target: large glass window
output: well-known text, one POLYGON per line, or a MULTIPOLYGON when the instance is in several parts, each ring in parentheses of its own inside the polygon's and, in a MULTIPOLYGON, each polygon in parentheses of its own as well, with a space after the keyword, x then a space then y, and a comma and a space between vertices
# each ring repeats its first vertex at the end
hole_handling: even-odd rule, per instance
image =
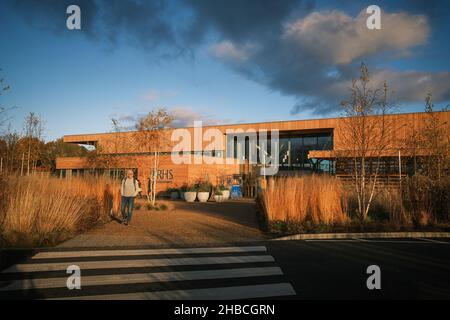
MULTIPOLYGON (((308 153, 312 150, 332 150, 333 146, 333 138, 331 130, 330 132, 310 133, 307 134, 294 132, 282 132, 280 136, 278 148, 280 153, 272 155, 271 149, 271 143, 270 136, 267 137, 267 143, 266 150, 270 157, 278 157, 279 161, 279 166, 281 170, 312 170, 329 171, 330 165, 328 161, 321 162, 316 159, 308 159, 308 153)), ((227 135, 227 156, 236 158, 249 159, 252 157, 252 152, 257 152, 257 162, 261 164, 259 148, 263 148, 262 143, 258 137, 258 147, 254 148, 249 142, 249 137, 239 140, 235 135, 227 135)))
POLYGON ((332 135, 330 134, 319 134, 317 137, 318 141, 317 142, 317 149, 315 150, 331 150, 333 147, 332 135))
POLYGON ((308 135, 303 138, 305 148, 306 148, 309 150, 313 150, 317 149, 317 135, 308 135))
POLYGON ((304 154, 303 145, 303 138, 301 137, 295 137, 290 139, 291 147, 291 163, 292 167, 297 168, 301 168, 303 164, 303 157, 304 159, 303 152, 304 154))
POLYGON ((300 170, 312 170, 329 171, 330 165, 329 161, 320 162, 315 159, 308 159, 308 153, 312 150, 332 150, 333 145, 332 132, 326 132, 328 133, 302 134, 293 133, 289 135, 285 135, 279 139, 279 163, 280 169, 287 170, 285 169, 300 170))

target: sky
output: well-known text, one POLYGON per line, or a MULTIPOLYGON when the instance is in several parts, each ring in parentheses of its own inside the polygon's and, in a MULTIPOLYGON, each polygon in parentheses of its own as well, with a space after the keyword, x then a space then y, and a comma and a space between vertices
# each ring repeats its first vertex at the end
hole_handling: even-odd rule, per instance
POLYGON ((108 132, 112 130, 111 118, 119 119, 124 127, 130 127, 136 118, 155 108, 164 107, 175 116, 177 126, 189 126, 197 119, 207 124, 238 123, 332 117, 341 115, 340 102, 347 97, 352 79, 358 76, 358 69, 363 61, 368 67, 374 87, 387 80, 398 112, 423 111, 426 93, 432 91, 435 105, 444 107, 450 103, 450 61, 449 57, 450 1, 392 0, 387 1, 239 0, 148 0, 2 0, 0 8, 0 77, 12 88, 0 97, 0 107, 14 107, 9 113, 11 129, 22 132, 24 116, 30 112, 38 113, 45 122, 44 139, 50 140, 69 134, 108 132), (67 6, 77 4, 81 10, 81 30, 70 30, 66 28, 67 6), (368 30, 366 7, 374 4, 381 8, 381 30, 368 30))

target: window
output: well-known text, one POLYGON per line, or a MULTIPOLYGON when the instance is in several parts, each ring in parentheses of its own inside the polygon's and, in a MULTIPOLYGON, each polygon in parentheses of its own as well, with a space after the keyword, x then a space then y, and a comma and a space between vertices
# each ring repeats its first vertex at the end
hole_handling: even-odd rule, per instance
POLYGON ((331 150, 333 146, 333 143, 331 134, 319 134, 317 138, 318 138, 317 145, 317 150, 331 150))
POLYGON ((295 137, 290 139, 291 147, 291 163, 293 167, 297 168, 301 168, 303 164, 303 157, 304 159, 303 152, 304 154, 303 147, 303 138, 301 137, 295 137))
POLYGON ((227 147, 226 154, 228 158, 232 158, 236 159, 237 158, 238 150, 238 141, 237 136, 233 135, 228 135, 226 136, 227 142, 227 147))
POLYGON ((332 132, 325 132, 327 133, 307 134, 298 134, 294 133, 285 135, 279 139, 279 163, 280 169, 303 170, 311 170, 330 171, 330 165, 329 161, 325 161, 322 163, 308 159, 308 153, 312 150, 332 150, 333 145, 332 132))
POLYGON ((244 158, 245 160, 249 160, 249 152, 250 154, 249 148, 250 150, 249 141, 249 137, 245 137, 245 139, 244 146, 245 144, 244 151, 244 158))
POLYGON ((310 150, 314 150, 317 149, 317 135, 312 135, 314 136, 306 136, 303 138, 304 144, 305 147, 310 150))

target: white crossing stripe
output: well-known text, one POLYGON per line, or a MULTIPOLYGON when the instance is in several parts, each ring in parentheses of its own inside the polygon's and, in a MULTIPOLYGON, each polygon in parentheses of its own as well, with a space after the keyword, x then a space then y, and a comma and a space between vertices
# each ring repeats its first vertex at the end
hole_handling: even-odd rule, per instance
POLYGON ((53 300, 154 300, 229 300, 240 299, 259 298, 283 296, 295 295, 296 293, 291 284, 287 283, 276 283, 272 284, 267 284, 243 286, 224 287, 200 289, 180 290, 145 292, 118 294, 100 295, 82 296, 63 298, 57 298, 53 300))
POLYGON ((0 281, 0 294, 12 296, 25 294, 45 299, 88 299, 92 300, 161 299, 179 300, 218 299, 223 300, 274 297, 280 296, 297 295, 291 284, 282 282, 281 277, 279 283, 273 283, 276 276, 283 276, 282 268, 272 265, 251 265, 257 263, 272 263, 276 260, 268 254, 266 246, 244 246, 242 247, 223 247, 148 249, 118 250, 55 251, 38 253, 27 262, 11 266, 2 272, 3 274, 22 273, 24 279, 0 281), (36 277, 35 272, 56 271, 65 271, 69 265, 77 265, 82 270, 112 269, 103 271, 101 275, 81 275, 81 287, 105 286, 97 294, 83 295, 83 291, 66 289, 68 274, 49 278, 36 277), (165 267, 179 266, 181 270, 129 273, 128 268, 165 267), (144 284, 158 283, 159 291, 148 291, 151 287, 141 288, 144 284), (208 266, 200 270, 183 270, 182 266, 208 266), (68 297, 62 297, 66 294, 56 296, 52 289, 67 290, 68 297), (213 278, 217 284, 210 288, 203 288, 213 278), (87 260, 64 262, 57 259, 74 258, 71 260, 87 260), (185 281, 191 281, 188 289, 183 289, 185 281), (224 268, 225 264, 237 264, 231 268, 224 268), (152 256, 156 257, 141 258, 136 256, 152 256), (230 253, 230 256, 224 256, 220 253, 230 253), (159 255, 175 255, 170 258, 159 255), (126 292, 122 289, 121 285, 126 285, 126 292), (133 292, 133 288, 142 292, 133 292), (208 256, 198 256, 203 253, 208 256))
MULTIPOLYGON (((179 281, 219 279, 256 277, 259 276, 270 276, 283 275, 282 270, 278 267, 264 267, 260 268, 257 267, 253 268, 246 268, 224 269, 174 272, 147 273, 135 274, 120 274, 108 275, 86 276, 81 276, 81 287, 91 286, 129 284, 162 282, 179 281)), ((43 278, 18 280, 8 284, 6 281, 0 282, 0 291, 58 288, 66 288, 66 277, 61 277, 57 278, 43 278)))
POLYGON ((14 265, 4 270, 3 273, 29 272, 54 271, 66 270, 69 265, 76 265, 82 269, 80 270, 97 269, 132 268, 143 267, 155 267, 170 266, 193 265, 224 264, 240 263, 273 262, 274 260, 273 256, 263 255, 257 255, 255 256, 240 256, 218 257, 177 258, 152 259, 134 260, 120 260, 98 261, 69 262, 59 263, 42 263, 20 264, 14 265))
POLYGON ((190 248, 168 249, 148 249, 126 250, 110 250, 76 251, 63 251, 41 252, 32 257, 32 259, 63 258, 95 257, 109 256, 107 257, 124 256, 153 255, 176 254, 192 254, 215 253, 235 253, 258 252, 265 252, 268 250, 263 246, 247 246, 245 247, 218 247, 212 248, 208 247, 202 248, 190 248))

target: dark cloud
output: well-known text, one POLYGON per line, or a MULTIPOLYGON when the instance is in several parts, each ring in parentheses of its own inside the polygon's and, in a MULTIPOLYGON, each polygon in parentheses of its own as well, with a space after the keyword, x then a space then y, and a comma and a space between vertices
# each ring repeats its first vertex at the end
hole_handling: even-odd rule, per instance
POLYGON ((115 42, 121 36, 131 39, 137 44, 147 49, 151 49, 159 47, 168 46, 172 49, 177 46, 174 32, 171 25, 165 15, 168 10, 166 2, 161 0, 157 1, 134 1, 112 0, 97 1, 97 3, 101 3, 101 10, 99 17, 102 22, 102 31, 110 41, 115 42))
POLYGON ((193 15, 193 22, 187 33, 193 41, 200 41, 210 29, 219 33, 223 37, 235 41, 247 41, 250 39, 258 39, 262 37, 277 35, 280 31, 282 27, 282 23, 290 16, 305 8, 309 10, 314 6, 314 2, 310 1, 288 0, 275 1, 271 0, 230 0, 226 1, 220 0, 185 0, 186 5, 191 8, 193 15))
POLYGON ((296 115, 303 111, 308 110, 312 110, 314 114, 322 115, 332 113, 334 113, 338 107, 339 104, 335 101, 323 99, 313 98, 303 98, 296 104, 292 108, 290 112, 291 115, 296 115))
POLYGON ((90 36, 93 36, 94 26, 94 22, 99 10, 97 2, 90 0, 79 0, 75 1, 71 0, 42 0, 38 1, 32 0, 6 0, 4 5, 10 5, 12 9, 28 23, 32 26, 53 32, 58 35, 70 33, 66 26, 66 20, 68 16, 66 12, 67 7, 73 4, 78 5, 82 10, 82 23, 83 31, 90 36))
POLYGON ((82 29, 80 33, 90 39, 97 41, 105 41, 109 47, 113 47, 121 40, 129 41, 134 45, 145 50, 154 49, 161 54, 177 55, 183 50, 177 42, 170 15, 170 8, 167 1, 159 0, 146 1, 132 0, 44 0, 40 1, 30 0, 10 0, 8 2, 18 15, 22 17, 25 21, 33 26, 53 32, 59 35, 67 35, 74 34, 65 27, 67 17, 66 10, 69 5, 76 4, 81 8, 82 29))
MULTIPOLYGON (((370 32, 365 26, 365 14, 364 10, 356 17, 337 10, 311 12, 315 8, 314 1, 286 0, 175 0, 171 1, 115 0, 8 0, 17 13, 32 25, 60 34, 68 32, 65 28, 65 10, 69 4, 78 4, 82 9, 82 33, 90 39, 106 42, 113 45, 123 40, 129 41, 151 55, 164 56, 171 58, 193 52, 198 45, 208 45, 212 55, 243 76, 280 93, 296 97, 299 103, 291 109, 293 114, 306 111, 323 114, 337 110, 340 101, 345 97, 352 78, 357 75, 360 62, 382 55, 386 57, 408 55, 412 49, 427 43, 431 34, 430 27, 433 19, 439 19, 448 12, 450 7, 439 1, 410 0, 388 12, 383 12, 383 30, 370 32)), ((448 72, 433 72, 382 70, 375 65, 369 65, 376 81, 381 82, 386 79, 392 83, 400 101, 416 101, 429 90, 433 90, 436 101, 450 98, 450 76, 448 72)))
POLYGON ((434 24, 436 22, 440 22, 444 19, 448 19, 450 12, 450 6, 448 6, 448 0, 403 0, 399 4, 409 9, 408 11, 427 15, 430 19, 430 23, 434 24))
POLYGON ((80 5, 82 13, 82 34, 93 40, 107 41, 108 45, 114 45, 120 40, 124 39, 131 40, 133 44, 144 49, 163 49, 167 53, 175 55, 182 53, 190 53, 195 46, 203 43, 209 31, 213 31, 221 37, 237 41, 243 41, 278 35, 282 27, 282 23, 290 16, 299 14, 314 7, 314 2, 310 0, 282 0, 278 1, 268 0, 181 0, 177 1, 153 0, 147 1, 137 0, 6 0, 16 12, 20 16, 27 22, 36 27, 48 30, 60 35, 67 35, 71 33, 65 28, 66 14, 66 8, 72 4, 80 5))
MULTIPOLYGON (((219 59, 244 76, 281 93, 297 97, 298 102, 291 111, 293 115, 305 110, 322 115, 339 110, 339 103, 347 96, 352 78, 357 76, 360 62, 382 54, 393 55, 408 55, 413 48, 425 44, 429 37, 430 29, 427 18, 423 15, 415 15, 404 12, 398 13, 383 13, 383 29, 375 32, 368 30, 365 25, 366 16, 363 11, 356 17, 352 17, 343 12, 334 10, 314 12, 302 18, 290 20, 278 36, 258 41, 250 41, 246 43, 239 41, 224 40, 213 46, 212 53, 219 59)), ((450 95, 450 74, 446 72, 399 71, 378 69, 376 65, 371 67, 374 85, 381 85, 385 79, 390 83, 398 101, 403 102, 421 101, 428 91, 432 91, 436 100, 445 101, 450 95)))

